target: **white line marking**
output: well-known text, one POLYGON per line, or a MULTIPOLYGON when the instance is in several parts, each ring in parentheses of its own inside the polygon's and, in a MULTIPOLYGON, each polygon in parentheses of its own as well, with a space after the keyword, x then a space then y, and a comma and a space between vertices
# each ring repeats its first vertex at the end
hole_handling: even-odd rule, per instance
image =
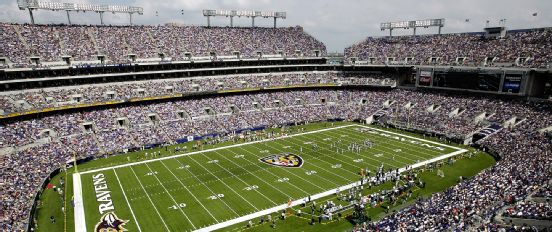
POLYGON ((116 172, 114 168, 113 171, 115 175, 121 189, 126 202, 131 212, 133 218, 137 226, 139 231, 141 232, 141 229, 137 219, 130 204, 123 187, 121 183, 117 173, 116 172))
MULTIPOLYGON (((230 174, 239 180, 247 186, 251 186, 252 184, 246 182, 238 176, 233 174, 233 173, 229 171, 221 165, 217 163, 217 165, 221 168, 225 170, 230 174)), ((263 197, 269 201, 273 204, 278 204, 275 202, 271 199, 262 193, 257 190, 259 189, 253 189, 254 191, 258 193, 263 197)), ((231 161, 232 163, 238 167, 240 166, 231 161)), ((251 173, 246 169, 242 169, 244 170, 249 173, 251 173)), ((216 154, 220 155, 219 153, 215 151, 216 154)), ((227 159, 227 158, 221 155, 223 158, 227 159)), ((252 174, 254 177, 258 178, 258 177, 252 174)), ((276 190, 278 190, 277 188, 276 190)))
POLYGON ((161 220, 166 229, 170 232, 170 230, 164 220, 160 213, 147 192, 132 167, 130 167, 131 170, 137 180, 138 180, 139 184, 142 188, 148 199, 154 208, 157 214, 161 220))
MULTIPOLYGON (((205 188, 211 192, 211 194, 215 195, 218 193, 214 192, 211 188, 210 189, 206 182, 201 181, 195 174, 188 169, 186 169, 199 183, 199 184, 204 186, 205 188)), ((239 216, 239 214, 231 207, 221 198, 216 198, 218 199, 229 209, 235 214, 239 216)), ((180 165, 184 165, 179 161, 181 160, 175 159, 179 164, 180 165)), ((209 174, 213 175, 212 173, 209 174)))
POLYGON ((82 194, 82 190, 81 175, 78 173, 73 173, 73 177, 74 209, 75 231, 76 232, 85 232, 87 231, 86 226, 85 214, 82 194))
POLYGON ((250 144, 262 143, 263 142, 282 139, 292 137, 321 132, 323 131, 334 130, 348 127, 357 126, 359 125, 351 124, 352 125, 347 125, 324 129, 306 132, 290 135, 283 136, 276 138, 272 138, 256 141, 254 141, 226 146, 203 150, 171 156, 154 159, 119 165, 114 166, 110 167, 106 167, 82 172, 79 174, 85 174, 97 172, 111 169, 115 168, 119 168, 131 166, 136 165, 163 160, 171 159, 196 154, 203 153, 211 151, 221 150, 234 147, 238 147, 250 144))
POLYGON ((232 188, 222 180, 216 175, 212 174, 210 170, 209 172, 209 169, 205 167, 190 156, 190 159, 193 161, 205 170, 210 173, 218 180, 230 190, 233 192, 243 200, 251 206, 256 210, 258 210, 258 208, 253 204, 246 199, 240 194, 238 193, 232 188))
POLYGON ((163 165, 177 180, 190 194, 207 212, 218 224, 218 221, 212 214, 197 198, 184 184, 169 168, 169 167, 166 166, 163 161, 160 161, 163 165))
MULTIPOLYGON (((158 175, 154 174, 155 179, 161 184, 161 186, 174 203, 176 205, 178 205, 179 204, 169 192, 157 176, 158 175)), ((179 210, 185 217, 190 223, 194 229, 196 229, 195 225, 193 223, 187 215, 182 208, 183 207, 178 207, 179 210)), ((148 164, 146 162, 146 167, 151 171, 149 172, 154 172, 148 164)), ((156 171, 155 173, 157 173, 156 171)))

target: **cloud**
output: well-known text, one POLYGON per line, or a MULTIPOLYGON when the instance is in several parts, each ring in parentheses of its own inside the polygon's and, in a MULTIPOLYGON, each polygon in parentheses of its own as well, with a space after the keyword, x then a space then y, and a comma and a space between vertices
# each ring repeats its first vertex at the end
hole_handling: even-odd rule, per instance
MULTIPOLYGON (((472 0, 344 0, 337 1, 333 0, 153 0, 49 0, 59 2, 74 2, 96 4, 133 5, 144 7, 144 15, 134 17, 136 24, 160 24, 170 22, 178 22, 194 25, 206 25, 206 20, 202 14, 201 9, 230 9, 247 10, 286 11, 288 18, 284 20, 278 20, 278 26, 290 26, 301 25, 309 33, 324 42, 327 46, 329 51, 343 51, 344 48, 369 36, 384 36, 389 33, 380 31, 379 26, 380 22, 434 18, 446 18, 446 23, 442 33, 482 31, 486 20, 490 20, 492 25, 498 25, 499 19, 507 18, 507 27, 514 29, 552 26, 552 15, 545 12, 552 12, 552 1, 534 0, 488 0, 484 1, 472 0), (531 16, 535 12, 539 12, 538 17, 531 16), (155 11, 159 12, 157 17, 155 11), (464 21, 470 19, 468 23, 464 21)), ((0 0, 0 19, 10 22, 28 22, 28 11, 19 11, 15 0, 0 0)), ((37 11, 35 15, 37 23, 66 23, 66 15, 62 12, 37 11)), ((80 24, 99 24, 99 15, 90 12, 84 13, 71 13, 72 22, 80 24)), ((128 16, 123 14, 105 14, 105 21, 110 24, 128 24, 128 16)), ((213 25, 229 26, 229 19, 223 18, 217 18, 212 20, 213 25)), ((250 26, 251 20, 244 18, 235 18, 234 23, 239 26, 250 26)), ((272 26, 272 19, 256 19, 256 25, 263 26, 272 26)), ((417 34, 432 33, 437 33, 437 28, 422 29, 417 30, 417 34)), ((395 30, 394 35, 404 35, 411 34, 412 30, 395 30)))

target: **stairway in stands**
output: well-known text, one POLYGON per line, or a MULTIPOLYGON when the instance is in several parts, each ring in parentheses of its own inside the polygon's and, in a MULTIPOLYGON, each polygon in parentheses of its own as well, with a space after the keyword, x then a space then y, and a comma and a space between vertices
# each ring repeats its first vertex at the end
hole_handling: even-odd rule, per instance
POLYGON ((503 128, 501 125, 497 124, 492 124, 480 130, 474 134, 473 133, 472 142, 474 143, 478 141, 486 138, 491 135, 496 133, 503 129, 503 128))
POLYGON ((379 109, 381 110, 376 111, 373 115, 369 117, 368 122, 369 124, 377 122, 378 123, 385 124, 388 120, 389 119, 388 114, 389 112, 383 109, 379 109))

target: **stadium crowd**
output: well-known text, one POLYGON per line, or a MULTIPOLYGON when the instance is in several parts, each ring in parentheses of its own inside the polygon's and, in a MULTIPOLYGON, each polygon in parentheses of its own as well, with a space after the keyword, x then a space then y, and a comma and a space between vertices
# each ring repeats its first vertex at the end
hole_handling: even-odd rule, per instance
POLYGON ((177 61, 186 59, 185 53, 189 53, 194 57, 209 57, 211 52, 215 52, 218 57, 232 56, 239 51, 241 58, 258 58, 257 52, 267 55, 278 55, 280 51, 289 57, 306 56, 312 57, 316 55, 314 51, 319 51, 319 55, 325 54, 326 50, 325 45, 305 32, 302 27, 270 28, 255 27, 251 28, 182 26, 98 26, 92 25, 86 26, 13 24, 5 23, 0 23, 0 53, 0 57, 6 57, 12 62, 14 67, 30 66, 30 57, 40 57, 41 62, 59 62, 63 65, 62 56, 70 56, 73 61, 85 61, 94 62, 98 60, 98 55, 104 55, 106 63, 127 63, 132 60, 128 55, 135 55, 135 61, 159 58, 162 53, 165 60, 177 61))
POLYGON ((530 201, 526 201, 517 203, 512 207, 508 208, 504 214, 504 216, 515 218, 529 219, 544 220, 552 220, 552 205, 548 202, 539 202, 541 203, 530 201))
POLYGON ((195 92, 205 92, 221 90, 228 90, 250 88, 263 88, 287 86, 340 85, 359 85, 392 86, 396 85, 396 81, 390 74, 376 73, 354 73, 346 74, 334 72, 322 72, 316 73, 308 72, 292 73, 253 74, 245 75, 232 75, 178 79, 154 80, 136 82, 71 86, 63 88, 59 87, 40 89, 33 89, 21 91, 13 91, 0 93, 0 114, 4 114, 62 106, 76 105, 86 103, 93 103, 115 101, 124 101, 135 98, 165 96, 195 92))
POLYGON ((215 133, 229 133, 236 130, 263 126, 282 125, 298 122, 312 122, 338 118, 348 120, 365 119, 378 112, 383 112, 383 119, 392 124, 404 119, 405 113, 419 129, 464 136, 489 124, 510 125, 504 123, 514 117, 519 117, 518 124, 503 129, 478 143, 504 157, 496 165, 442 193, 437 193, 375 223, 368 225, 368 229, 395 231, 401 228, 412 229, 421 227, 425 230, 462 229, 488 221, 500 207, 522 200, 529 194, 551 178, 549 169, 552 149, 550 140, 536 131, 552 124, 550 105, 469 96, 395 89, 391 90, 312 90, 286 91, 182 100, 151 104, 144 104, 94 110, 86 110, 0 124, 0 145, 5 154, 2 158, 2 198, 1 208, 4 213, 0 229, 11 231, 23 228, 35 193, 45 177, 54 169, 63 165, 76 153, 79 158, 96 155, 115 154, 153 144, 173 143, 190 135, 203 135, 215 133), (480 125, 475 122, 475 117, 486 112, 487 116, 480 125), (408 105, 412 106, 408 114, 404 112, 408 105))
POLYGON ((370 37, 345 49, 345 59, 355 57, 361 61, 370 61, 375 64, 382 64, 389 63, 387 58, 394 58, 393 62, 404 62, 407 58, 412 59, 407 63, 422 65, 451 65, 490 66, 494 65, 484 61, 487 57, 496 58, 493 63, 515 63, 519 56, 527 61, 519 62, 520 67, 549 68, 552 60, 552 32, 547 28, 536 29, 513 31, 508 31, 504 38, 487 38, 484 33, 463 33, 457 34, 435 35, 380 37, 381 38, 370 37), (457 62, 457 58, 463 58, 463 62, 457 62))

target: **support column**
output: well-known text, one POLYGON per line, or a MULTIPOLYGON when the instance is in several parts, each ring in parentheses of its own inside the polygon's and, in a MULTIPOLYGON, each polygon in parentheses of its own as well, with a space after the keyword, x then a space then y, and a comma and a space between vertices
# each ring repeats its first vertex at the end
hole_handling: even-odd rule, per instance
POLYGON ((413 30, 413 34, 415 37, 416 33, 416 27, 414 27, 413 30))
POLYGON ((103 17, 103 13, 105 12, 99 12, 100 17, 100 21, 101 25, 104 25, 103 17))
POLYGON ((132 18, 132 13, 129 13, 130 26, 131 25, 133 25, 132 18))
POLYGON ((389 36, 392 37, 392 33, 393 29, 391 27, 389 30, 389 36))
POLYGON ((68 9, 66 12, 67 15, 68 25, 71 25, 70 15, 68 9))
POLYGON ((503 87, 505 79, 505 71, 502 71, 500 80, 499 88, 498 92, 502 92, 503 91, 503 87))
POLYGON ((255 27, 255 17, 252 17, 252 27, 255 27))
POLYGON ((230 27, 233 27, 233 16, 230 16, 230 27))
POLYGON ((207 27, 210 27, 210 16, 206 16, 207 18, 207 27))
POLYGON ((274 28, 278 27, 277 26, 277 19, 278 18, 274 17, 274 28))
POLYGON ((28 8, 30 16, 31 22, 31 24, 35 24, 33 13, 31 8, 28 8))

